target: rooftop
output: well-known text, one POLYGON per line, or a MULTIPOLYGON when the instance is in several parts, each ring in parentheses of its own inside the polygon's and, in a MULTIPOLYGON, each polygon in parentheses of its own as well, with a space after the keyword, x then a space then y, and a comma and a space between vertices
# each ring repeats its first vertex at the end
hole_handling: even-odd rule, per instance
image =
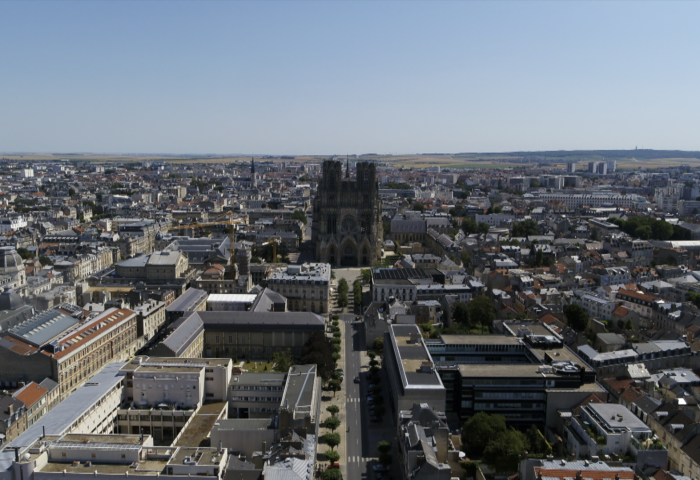
POLYGON ((166 308, 166 312, 180 312, 195 311, 200 304, 207 299, 207 293, 202 290, 192 288, 188 288, 185 292, 169 305, 166 308))
POLYGON ((213 427, 223 414, 227 407, 227 402, 219 402, 205 405, 198 410, 182 432, 175 446, 186 447, 194 447, 205 446, 205 443, 213 427))
POLYGON ((393 339, 392 343, 404 389, 421 388, 444 389, 441 379, 435 370, 432 358, 422 340, 422 335, 417 325, 391 325, 389 333, 393 339))

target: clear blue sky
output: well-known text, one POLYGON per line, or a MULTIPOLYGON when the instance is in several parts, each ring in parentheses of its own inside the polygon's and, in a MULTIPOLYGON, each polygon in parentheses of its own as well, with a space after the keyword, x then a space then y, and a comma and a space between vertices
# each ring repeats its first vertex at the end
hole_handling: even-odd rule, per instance
POLYGON ((327 154, 366 153, 476 152, 551 149, 642 148, 700 150, 700 47, 700 2, 515 1, 469 2, 279 1, 231 2, 58 1, 1 1, 2 37, 0 44, 0 151, 41 152, 327 154))

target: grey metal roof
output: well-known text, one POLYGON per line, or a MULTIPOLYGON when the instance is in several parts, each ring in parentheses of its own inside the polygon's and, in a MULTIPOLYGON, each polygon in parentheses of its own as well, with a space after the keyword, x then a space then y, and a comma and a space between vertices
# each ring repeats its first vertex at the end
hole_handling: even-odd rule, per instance
POLYGON ((125 378, 118 373, 125 363, 117 362, 108 364, 71 395, 41 418, 13 441, 0 455, 0 470, 9 468, 14 457, 14 453, 11 449, 15 447, 28 447, 41 437, 44 427, 47 435, 59 435, 65 433, 78 418, 100 400, 115 386, 125 378), (9 464, 6 463, 8 451, 10 453, 9 464), (76 408, 77 404, 81 408, 76 408))
POLYGON ((168 329, 172 332, 160 343, 175 354, 175 356, 179 356, 186 351, 191 344, 204 329, 201 319, 193 314, 185 318, 180 318, 168 329))
POLYGON ((266 329, 273 326, 282 331, 304 329, 321 330, 325 328, 325 318, 310 312, 240 312, 236 311, 218 312, 212 311, 210 312, 196 312, 192 314, 200 317, 204 325, 205 330, 215 329, 240 331, 266 329))
POLYGON ((26 342, 36 346, 42 346, 59 336, 64 332, 80 322, 79 320, 56 310, 52 309, 40 313, 34 316, 11 329, 10 333, 14 336, 26 342))
POLYGON ((191 288, 189 288, 166 308, 166 312, 181 312, 194 311, 203 299, 207 299, 207 293, 202 290, 191 288))

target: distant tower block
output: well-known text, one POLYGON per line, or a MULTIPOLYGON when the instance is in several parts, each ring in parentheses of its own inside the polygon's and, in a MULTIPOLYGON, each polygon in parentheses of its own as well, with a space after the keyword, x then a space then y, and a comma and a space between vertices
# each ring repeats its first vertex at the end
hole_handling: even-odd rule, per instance
POLYGON ((576 169, 576 163, 570 162, 572 163, 567 163, 567 173, 575 173, 576 169))

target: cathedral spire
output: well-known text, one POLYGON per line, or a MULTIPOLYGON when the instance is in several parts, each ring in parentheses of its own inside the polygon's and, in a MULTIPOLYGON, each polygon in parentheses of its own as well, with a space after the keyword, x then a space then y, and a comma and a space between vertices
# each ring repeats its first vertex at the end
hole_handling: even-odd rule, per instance
POLYGON ((251 174, 255 174, 255 166, 254 159, 255 158, 251 157, 251 174))
POLYGON ((350 156, 346 155, 346 178, 350 178, 350 172, 349 161, 349 157, 350 156))

